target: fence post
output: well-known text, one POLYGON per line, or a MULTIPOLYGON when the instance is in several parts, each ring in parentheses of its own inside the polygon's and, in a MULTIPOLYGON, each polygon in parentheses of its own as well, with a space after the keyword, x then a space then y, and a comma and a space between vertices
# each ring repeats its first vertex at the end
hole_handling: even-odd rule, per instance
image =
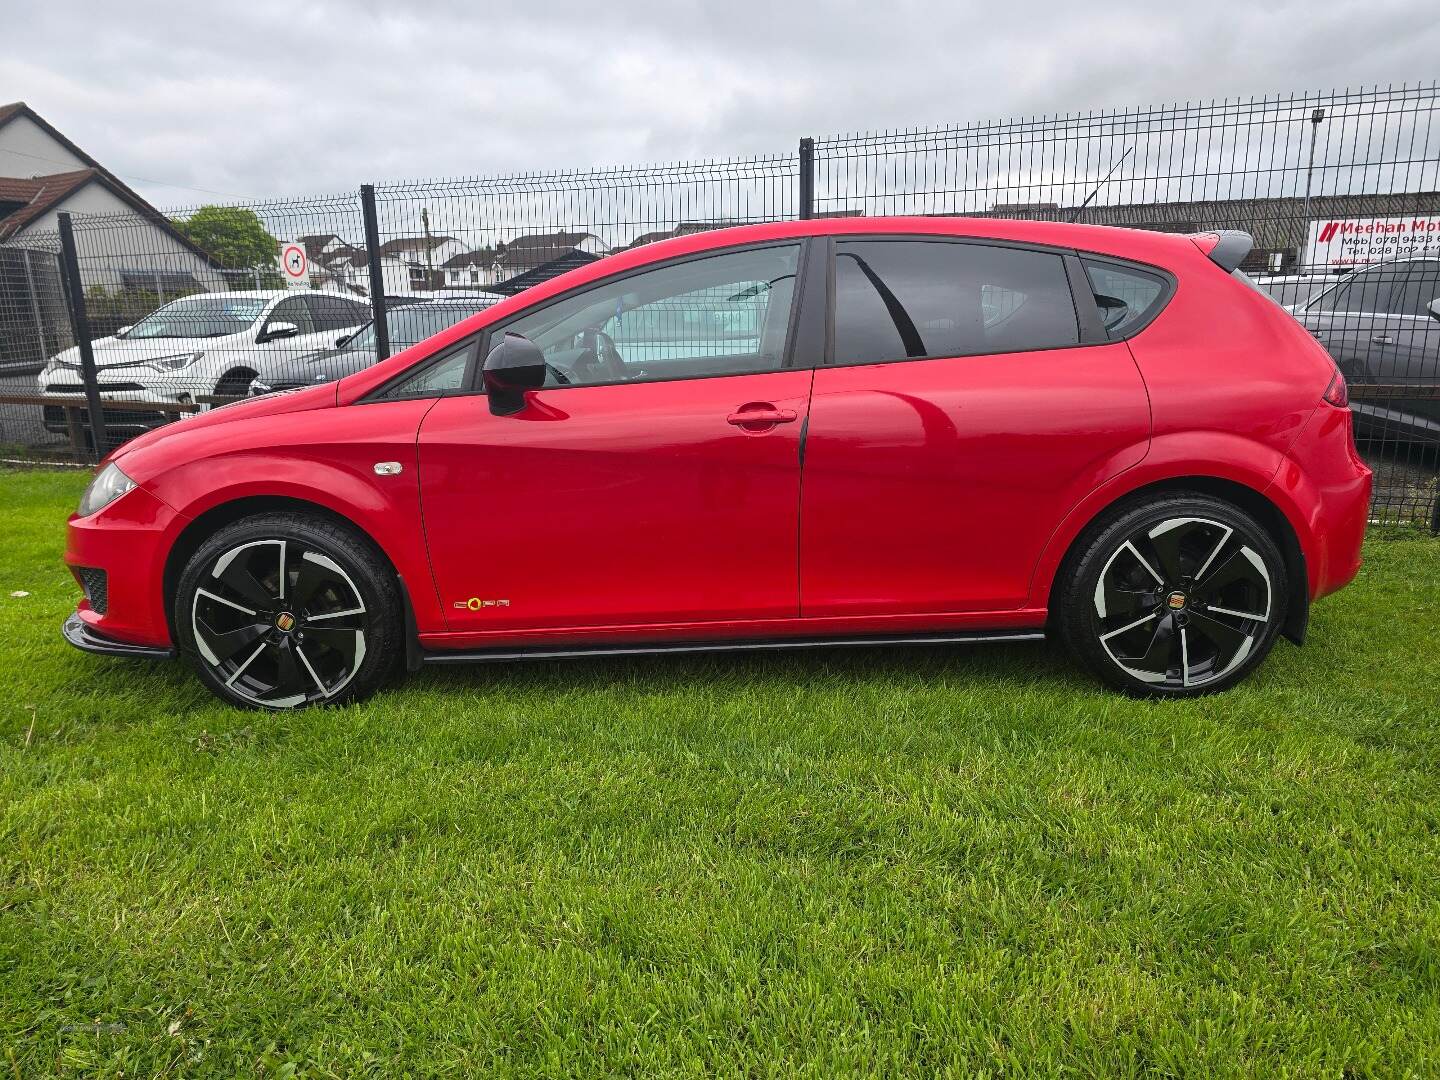
POLYGON ((362 184, 360 191, 361 197, 366 249, 375 332, 375 345, 378 360, 386 360, 390 354, 383 275, 374 188, 372 184, 362 184))
POLYGON ((814 154, 814 138, 806 137, 799 140, 799 216, 801 220, 810 219, 814 216, 814 183, 815 177, 814 154))
POLYGON ((29 303, 40 348, 39 362, 42 368, 48 360, 50 352, 45 330, 45 326, 40 307, 30 248, 22 248, 21 253, 26 275, 29 303))
POLYGON ((68 307, 73 333, 79 353, 93 447, 97 460, 106 454, 108 442, 99 389, 75 241, 70 212, 60 211, 57 215, 68 307))

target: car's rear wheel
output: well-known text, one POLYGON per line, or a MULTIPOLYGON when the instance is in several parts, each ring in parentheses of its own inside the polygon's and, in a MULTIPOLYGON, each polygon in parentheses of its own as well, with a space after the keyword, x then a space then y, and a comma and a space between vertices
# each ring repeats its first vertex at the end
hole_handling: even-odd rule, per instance
POLYGON ((1249 513, 1210 495, 1168 495, 1118 508, 1090 527, 1061 572, 1058 625, 1069 648, 1104 681, 1126 692, 1146 696, 1185 697, 1222 690, 1247 676, 1267 655, 1285 620, 1288 593, 1287 566, 1273 538, 1249 513))
POLYGON ((246 518, 221 529, 199 547, 182 572, 175 600, 174 619, 179 645, 210 689, 225 700, 248 707, 282 709, 355 700, 373 692, 392 670, 402 648, 401 604, 395 577, 363 538, 339 523, 307 514, 275 513, 246 518))

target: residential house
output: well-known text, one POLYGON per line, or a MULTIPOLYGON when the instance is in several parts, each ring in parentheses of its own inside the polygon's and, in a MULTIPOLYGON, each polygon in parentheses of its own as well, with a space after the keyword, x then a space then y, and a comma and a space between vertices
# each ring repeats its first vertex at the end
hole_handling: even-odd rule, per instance
POLYGON ((10 369, 35 367, 71 343, 58 266, 58 213, 65 211, 75 215, 82 284, 86 287, 142 289, 164 297, 198 289, 227 287, 224 276, 206 253, 187 240, 166 217, 23 102, 0 105, 0 365, 10 369), (89 215, 121 215, 108 227, 84 227, 89 215))

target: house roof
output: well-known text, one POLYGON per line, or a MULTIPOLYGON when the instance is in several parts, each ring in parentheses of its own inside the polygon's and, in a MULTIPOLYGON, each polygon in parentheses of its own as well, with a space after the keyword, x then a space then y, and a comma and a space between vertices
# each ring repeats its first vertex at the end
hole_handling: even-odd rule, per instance
POLYGON ((81 170, 26 179, 14 178, 0 178, 0 239, 8 239, 58 205, 75 192, 97 179, 104 183, 104 177, 100 170, 89 168, 81 170))
MULTIPOLYGON (((59 178, 84 175, 84 179, 77 182, 65 193, 56 197, 46 194, 47 206, 31 212, 29 204, 0 220, 0 239, 9 238, 74 192, 91 182, 99 182, 151 224, 169 234, 175 241, 211 264, 215 261, 213 256, 196 245, 181 233, 168 219, 122 181, 22 101, 0 105, 0 130, 22 116, 27 118, 72 154, 87 164, 87 169, 30 178, 39 181, 55 181, 59 178)), ((15 183, 13 179, 4 182, 15 183)))
POLYGON ((382 256, 399 254, 414 251, 434 250, 450 242, 460 243, 454 237, 443 235, 432 235, 430 236, 415 236, 398 238, 382 243, 379 249, 382 256))
MULTIPOLYGON (((573 252, 581 251, 579 245, 586 240, 599 240, 592 233, 558 231, 553 233, 525 234, 508 243, 497 245, 497 256, 506 270, 518 273, 548 264, 573 252)), ((584 261, 592 261, 593 255, 584 261)))
POLYGON ((484 248, 473 251, 466 252, 453 256, 441 264, 444 269, 487 268, 495 262, 497 257, 496 253, 493 249, 484 248))
MULTIPOLYGON (((571 246, 553 259, 529 268, 503 281, 484 287, 484 291, 508 295, 514 295, 532 286, 551 279, 578 267, 599 260, 601 256, 571 246)), ((511 269, 507 262, 506 268, 511 269)))

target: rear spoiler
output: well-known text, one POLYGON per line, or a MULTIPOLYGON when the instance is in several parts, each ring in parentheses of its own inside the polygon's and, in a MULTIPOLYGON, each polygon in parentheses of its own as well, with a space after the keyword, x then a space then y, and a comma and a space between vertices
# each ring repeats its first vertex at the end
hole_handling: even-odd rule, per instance
POLYGON ((1215 264, 1228 273, 1236 271, 1254 247, 1254 241, 1250 234, 1237 230, 1218 230, 1218 231, 1190 234, 1190 238, 1215 264))

